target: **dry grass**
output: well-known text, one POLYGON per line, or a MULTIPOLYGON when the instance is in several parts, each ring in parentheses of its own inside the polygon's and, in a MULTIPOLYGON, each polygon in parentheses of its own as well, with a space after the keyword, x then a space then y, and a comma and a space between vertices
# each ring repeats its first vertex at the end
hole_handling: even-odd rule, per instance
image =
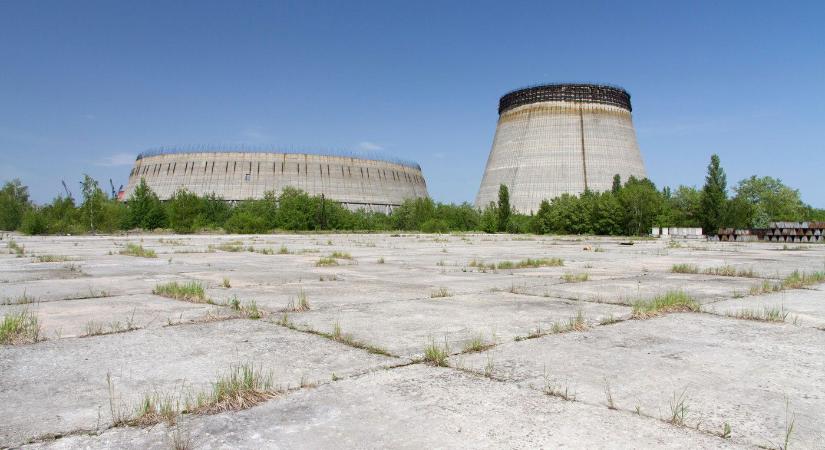
POLYGON ((569 283, 576 283, 588 281, 589 277, 589 273, 582 273, 576 274, 570 273, 566 273, 560 278, 569 283))
POLYGON ((453 296, 453 293, 446 288, 443 287, 438 289, 431 292, 430 297, 431 298, 442 298, 449 297, 453 296))
POLYGON ((661 315, 666 313, 679 312, 697 312, 701 309, 699 303, 683 291, 670 291, 662 295, 657 296, 649 300, 640 300, 633 302, 632 306, 633 310, 632 315, 633 319, 644 319, 661 315))
POLYGON ((540 258, 536 259, 528 258, 523 260, 515 262, 509 261, 504 261, 497 264, 495 269, 518 269, 529 268, 552 267, 563 266, 564 264, 563 260, 559 258, 540 258))
POLYGON ((674 264, 671 268, 672 273, 695 274, 699 273, 699 269, 696 265, 688 264, 674 264))
POLYGON ((62 262, 72 261, 73 259, 69 257, 61 255, 39 255, 35 257, 35 261, 43 263, 47 263, 62 262))
POLYGON ((476 335, 466 342, 463 348, 463 352, 466 353, 480 352, 491 348, 495 346, 495 343, 487 342, 482 335, 476 335))
POLYGON ((333 266, 339 266, 338 262, 335 258, 331 257, 322 257, 314 264, 318 267, 333 266))
POLYGON ((42 340, 40 324, 37 315, 27 309, 23 309, 18 312, 6 315, 0 323, 0 344, 9 345, 17 345, 34 343, 42 340))
POLYGON ((140 245, 132 243, 127 243, 126 248, 120 251, 119 254, 129 256, 149 258, 156 258, 157 256, 154 250, 146 249, 140 245))
POLYGON ((153 294, 175 299, 196 303, 212 303, 206 296, 203 286, 197 282, 193 281, 185 284, 180 284, 176 282, 172 282, 164 284, 156 285, 152 292, 153 294))
POLYGON ((213 382, 211 391, 207 393, 201 393, 197 395, 191 412, 198 414, 213 414, 228 411, 235 411, 249 408, 278 395, 280 391, 274 388, 271 372, 263 372, 260 368, 256 368, 251 362, 232 366, 228 371, 213 382))
POLYGON ((789 311, 785 311, 783 307, 768 307, 766 306, 761 309, 745 309, 737 311, 736 312, 727 314, 730 317, 734 317, 739 319, 769 322, 785 322, 789 315, 789 311))
POLYGON ((513 340, 518 341, 537 338, 551 334, 557 334, 578 331, 584 331, 588 329, 587 321, 580 309, 576 315, 571 317, 567 320, 554 321, 548 330, 543 330, 539 327, 532 331, 527 336, 516 336, 513 340))
POLYGON ((287 305, 288 306, 281 311, 285 312, 302 312, 310 310, 311 308, 307 295, 303 289, 300 289, 296 299, 291 299, 287 305))

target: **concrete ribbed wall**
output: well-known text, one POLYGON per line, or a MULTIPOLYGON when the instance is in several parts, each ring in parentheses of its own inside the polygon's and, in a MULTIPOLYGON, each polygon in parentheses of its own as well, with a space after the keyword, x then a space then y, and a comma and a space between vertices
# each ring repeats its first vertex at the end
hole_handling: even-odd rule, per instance
POLYGON ((556 197, 564 193, 579 194, 587 188, 593 191, 602 191, 611 189, 614 174, 619 174, 625 182, 631 174, 640 179, 646 175, 633 126, 630 110, 606 104, 567 101, 549 101, 520 106, 503 112, 500 117, 484 175, 476 200, 476 206, 483 207, 497 200, 500 183, 509 187, 511 205, 519 212, 528 213, 537 211, 542 200, 556 197))
POLYGON ((226 200, 260 199, 268 191, 280 192, 288 186, 300 189, 312 195, 324 194, 326 198, 338 201, 352 209, 364 207, 372 210, 385 211, 407 199, 427 196, 426 183, 419 168, 390 162, 346 157, 305 154, 241 152, 194 152, 190 153, 174 153, 143 157, 137 160, 131 172, 125 194, 127 201, 142 177, 162 201, 168 199, 180 188, 201 195, 214 193, 226 200))

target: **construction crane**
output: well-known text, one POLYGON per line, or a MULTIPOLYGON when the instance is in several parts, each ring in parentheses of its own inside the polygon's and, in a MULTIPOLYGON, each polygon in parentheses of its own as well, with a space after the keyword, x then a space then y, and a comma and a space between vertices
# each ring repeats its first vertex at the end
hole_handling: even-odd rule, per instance
POLYGON ((66 183, 65 184, 65 180, 61 180, 61 182, 67 195, 68 200, 73 198, 72 194, 69 189, 66 183))

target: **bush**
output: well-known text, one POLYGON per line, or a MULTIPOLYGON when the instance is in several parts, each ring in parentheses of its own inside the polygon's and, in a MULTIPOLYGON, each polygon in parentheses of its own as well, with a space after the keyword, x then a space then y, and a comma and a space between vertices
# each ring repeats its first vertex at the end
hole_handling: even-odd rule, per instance
POLYGON ((259 233, 266 233, 269 229, 265 219, 247 210, 236 210, 224 225, 224 229, 230 233, 250 234, 259 233))
POLYGON ((28 210, 24 213, 20 227, 20 231, 29 235, 37 235, 46 234, 49 232, 48 221, 41 211, 33 208, 28 210))
POLYGON ((446 233, 450 231, 449 224, 445 220, 437 219, 433 219, 426 220, 421 226, 420 231, 427 233, 446 233))

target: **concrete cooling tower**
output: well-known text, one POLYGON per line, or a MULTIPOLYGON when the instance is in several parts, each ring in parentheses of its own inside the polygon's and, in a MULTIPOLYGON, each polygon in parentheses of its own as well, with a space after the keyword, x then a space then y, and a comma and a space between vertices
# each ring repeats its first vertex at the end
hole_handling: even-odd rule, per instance
POLYGON ((130 175, 124 197, 127 201, 143 178, 161 200, 169 200, 180 188, 199 195, 214 194, 228 201, 262 198, 267 191, 278 193, 288 186, 302 190, 312 195, 323 195, 328 199, 337 201, 350 209, 364 209, 381 212, 389 212, 405 200, 428 196, 420 166, 416 163, 384 159, 375 159, 325 154, 240 151, 172 151, 147 151, 138 156, 130 175))
POLYGON ((619 174, 623 182, 632 175, 643 179, 646 175, 632 122, 630 96, 625 90, 611 86, 587 84, 551 84, 520 89, 506 94, 500 99, 498 124, 481 185, 476 198, 476 205, 482 208, 497 200, 500 184, 508 185, 511 205, 520 213, 536 212, 542 200, 551 199, 565 193, 578 194, 588 189, 592 191, 605 191, 611 188, 614 175, 619 174))

